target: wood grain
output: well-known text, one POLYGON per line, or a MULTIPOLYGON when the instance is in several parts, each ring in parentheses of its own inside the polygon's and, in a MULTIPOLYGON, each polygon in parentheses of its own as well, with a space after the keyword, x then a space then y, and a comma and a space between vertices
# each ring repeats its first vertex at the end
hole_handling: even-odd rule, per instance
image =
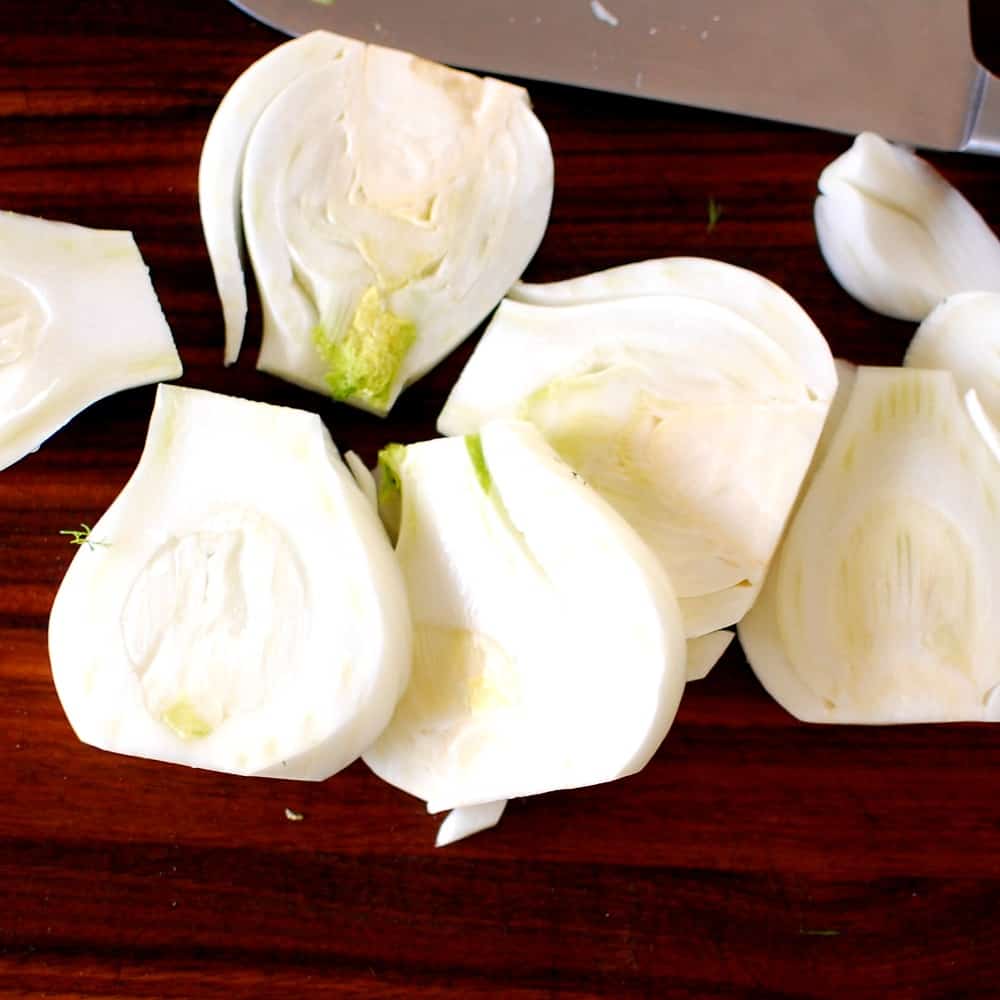
MULTIPOLYGON (((126 482, 141 448, 153 394, 147 387, 97 403, 0 479, 0 997, 368 997, 946 997, 995 994, 1000 866, 1000 727, 819 728, 798 724, 766 697, 735 648, 711 677, 688 692, 669 738, 644 773, 613 785, 514 802, 497 830, 438 852, 432 846, 436 820, 358 765, 320 786, 234 778, 108 755, 78 744, 62 715, 49 675, 45 636, 49 606, 72 553, 58 529, 95 520, 126 482), (285 820, 286 805, 306 815, 300 824, 285 820)), ((0 202, 2 208, 136 233, 185 362, 184 384, 317 410, 341 445, 372 461, 381 443, 432 436, 435 416, 471 349, 471 341, 405 395, 390 420, 380 422, 253 371, 260 317, 252 304, 249 341, 236 368, 221 368, 221 319, 198 220, 196 177, 201 142, 217 102, 238 73, 280 39, 226 4, 0 0, 0 202)), ((898 363, 914 327, 873 315, 849 299, 828 274, 816 245, 810 216, 817 175, 850 140, 820 132, 552 86, 532 86, 536 107, 552 138, 558 176, 552 222, 528 277, 545 281, 652 256, 704 254, 757 270, 786 287, 814 317, 840 355, 868 363, 898 363), (724 206, 719 226, 707 232, 708 198, 724 206)), ((935 154, 930 158, 996 226, 1000 225, 1000 160, 935 154)), ((1000 20, 981 3, 976 11, 980 46, 995 59, 1000 20)))

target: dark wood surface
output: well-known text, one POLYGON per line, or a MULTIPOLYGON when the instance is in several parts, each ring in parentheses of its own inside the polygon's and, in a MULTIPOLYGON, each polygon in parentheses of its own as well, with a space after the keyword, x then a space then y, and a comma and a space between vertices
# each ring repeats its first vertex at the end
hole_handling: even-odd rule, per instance
MULTIPOLYGON (((0 475, 0 996, 101 997, 438 997, 815 996, 942 997, 997 994, 1000 886, 1000 726, 825 728, 799 725, 768 699, 735 649, 707 681, 690 688, 664 746, 642 774, 615 784, 512 803, 499 829, 441 851, 432 848, 436 824, 416 801, 377 781, 360 763, 318 786, 229 777, 105 754, 77 743, 62 714, 49 675, 45 633, 51 600, 73 552, 58 530, 96 519, 123 486, 139 454, 154 391, 147 387, 95 404, 31 456, 0 475), (304 813, 303 822, 287 822, 286 806, 304 813)), ((222 2, 0 2, 0 207, 99 227, 132 229, 145 256, 186 366, 183 384, 319 410, 339 443, 371 461, 382 442, 430 437, 436 412, 472 347, 467 345, 406 394, 387 423, 341 407, 253 371, 260 315, 252 306, 249 342, 236 368, 221 367, 221 318, 198 220, 196 178, 201 143, 215 106, 237 74, 281 39, 222 2)), ((849 299, 828 274, 816 245, 810 213, 818 173, 849 141, 847 137, 552 86, 533 86, 536 107, 553 140, 557 180, 552 222, 528 277, 545 281, 657 255, 708 255, 757 270, 789 289, 821 326, 837 353, 862 363, 899 363, 913 326, 876 317, 849 299), (715 231, 706 230, 709 197, 724 207, 715 231)), ((937 154, 929 157, 996 226, 1000 226, 1000 160, 937 154)))

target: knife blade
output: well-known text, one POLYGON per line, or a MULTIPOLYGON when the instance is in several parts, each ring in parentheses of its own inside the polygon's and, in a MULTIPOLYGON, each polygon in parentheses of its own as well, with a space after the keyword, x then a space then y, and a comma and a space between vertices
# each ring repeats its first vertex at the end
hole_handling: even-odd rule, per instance
POLYGON ((595 0, 419 0, 231 0, 239 9, 290 35, 321 29, 408 51, 451 65, 509 76, 562 83, 853 133, 869 130, 916 147, 1000 154, 1000 80, 978 63, 972 50, 968 0, 595 0))

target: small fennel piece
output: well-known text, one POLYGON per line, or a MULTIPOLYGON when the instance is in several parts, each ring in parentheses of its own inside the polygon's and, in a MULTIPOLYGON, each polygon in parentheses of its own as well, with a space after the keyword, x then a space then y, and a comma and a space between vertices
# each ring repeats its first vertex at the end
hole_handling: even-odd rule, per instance
POLYGON ((0 211, 0 471, 34 451, 69 420, 96 401, 124 389, 179 377, 183 368, 143 259, 130 232, 98 230, 0 211))
POLYGON ((1000 719, 1000 657, 1000 576, 996 556, 1000 539, 1000 467, 966 411, 951 374, 935 370, 862 368, 828 448, 787 531, 757 603, 739 625, 739 636, 752 667, 766 689, 794 716, 810 722, 873 724, 1000 719))
POLYGON ((493 828, 499 823, 507 804, 507 799, 457 808, 450 811, 441 824, 435 842, 435 847, 444 847, 480 832, 493 828))
POLYGON ((933 369, 949 371, 955 376, 960 394, 973 388, 982 406, 994 424, 1000 425, 1000 292, 973 291, 953 295, 942 301, 921 324, 909 346, 904 362, 905 367, 933 369))
POLYGON ((677 592, 688 636, 694 638, 735 623, 752 604, 815 448, 837 382, 833 362, 826 341, 799 306, 777 286, 750 272, 714 261, 682 258, 645 262, 550 285, 517 285, 500 307, 441 411, 437 429, 446 434, 468 434, 492 418, 523 418, 536 425, 558 453, 632 525, 660 558, 677 592))
POLYGON ((717 630, 687 641, 687 682, 704 680, 722 657, 735 637, 735 633, 729 630, 717 630))
POLYGON ((241 221, 261 296, 264 326, 258 368, 378 414, 386 414, 404 387, 428 371, 476 327, 526 267, 544 232, 552 197, 553 163, 546 133, 531 110, 526 91, 514 85, 453 70, 406 53, 316 31, 279 47, 244 73, 220 107, 206 140, 199 179, 204 227, 226 316, 228 362, 236 359, 245 315, 245 294, 238 252, 241 221))
POLYGON ((889 143, 871 132, 859 135, 850 149, 827 166, 821 174, 814 214, 820 249, 832 273, 848 293, 872 310, 896 318, 921 322, 942 299, 966 290, 1000 291, 1000 241, 973 206, 929 164, 906 149, 889 143))
POLYGON ((143 455, 130 481, 92 530, 95 537, 115 539, 98 557, 84 549, 75 556, 59 589, 50 617, 49 648, 54 681, 66 715, 81 741, 112 751, 232 773, 321 780, 355 760, 388 722, 408 679, 411 629, 402 577, 375 511, 356 486, 317 415, 191 389, 160 386, 143 455))
POLYGON ((409 594, 415 629, 413 675, 391 723, 363 758, 382 779, 422 799, 436 811, 611 780, 641 769, 661 742, 673 718, 685 681, 685 646, 677 605, 668 579, 648 549, 622 519, 562 463, 529 424, 500 420, 481 429, 478 448, 460 437, 428 441, 394 452, 391 480, 402 501, 397 550, 409 594))
POLYGON ((714 231, 720 220, 723 214, 723 207, 713 196, 708 198, 707 211, 707 218, 706 233, 710 234, 714 231))

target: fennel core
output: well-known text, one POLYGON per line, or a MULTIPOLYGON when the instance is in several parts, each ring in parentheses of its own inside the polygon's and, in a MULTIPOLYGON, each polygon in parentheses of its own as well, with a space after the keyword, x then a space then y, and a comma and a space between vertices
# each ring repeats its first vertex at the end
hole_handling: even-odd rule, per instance
POLYGON ((412 323, 397 316, 389 310, 375 286, 370 286, 362 295, 348 328, 341 337, 334 340, 321 324, 314 331, 314 343, 327 368, 325 380, 331 395, 336 401, 354 401, 381 411, 387 407, 400 366, 416 338, 416 330, 412 323))

